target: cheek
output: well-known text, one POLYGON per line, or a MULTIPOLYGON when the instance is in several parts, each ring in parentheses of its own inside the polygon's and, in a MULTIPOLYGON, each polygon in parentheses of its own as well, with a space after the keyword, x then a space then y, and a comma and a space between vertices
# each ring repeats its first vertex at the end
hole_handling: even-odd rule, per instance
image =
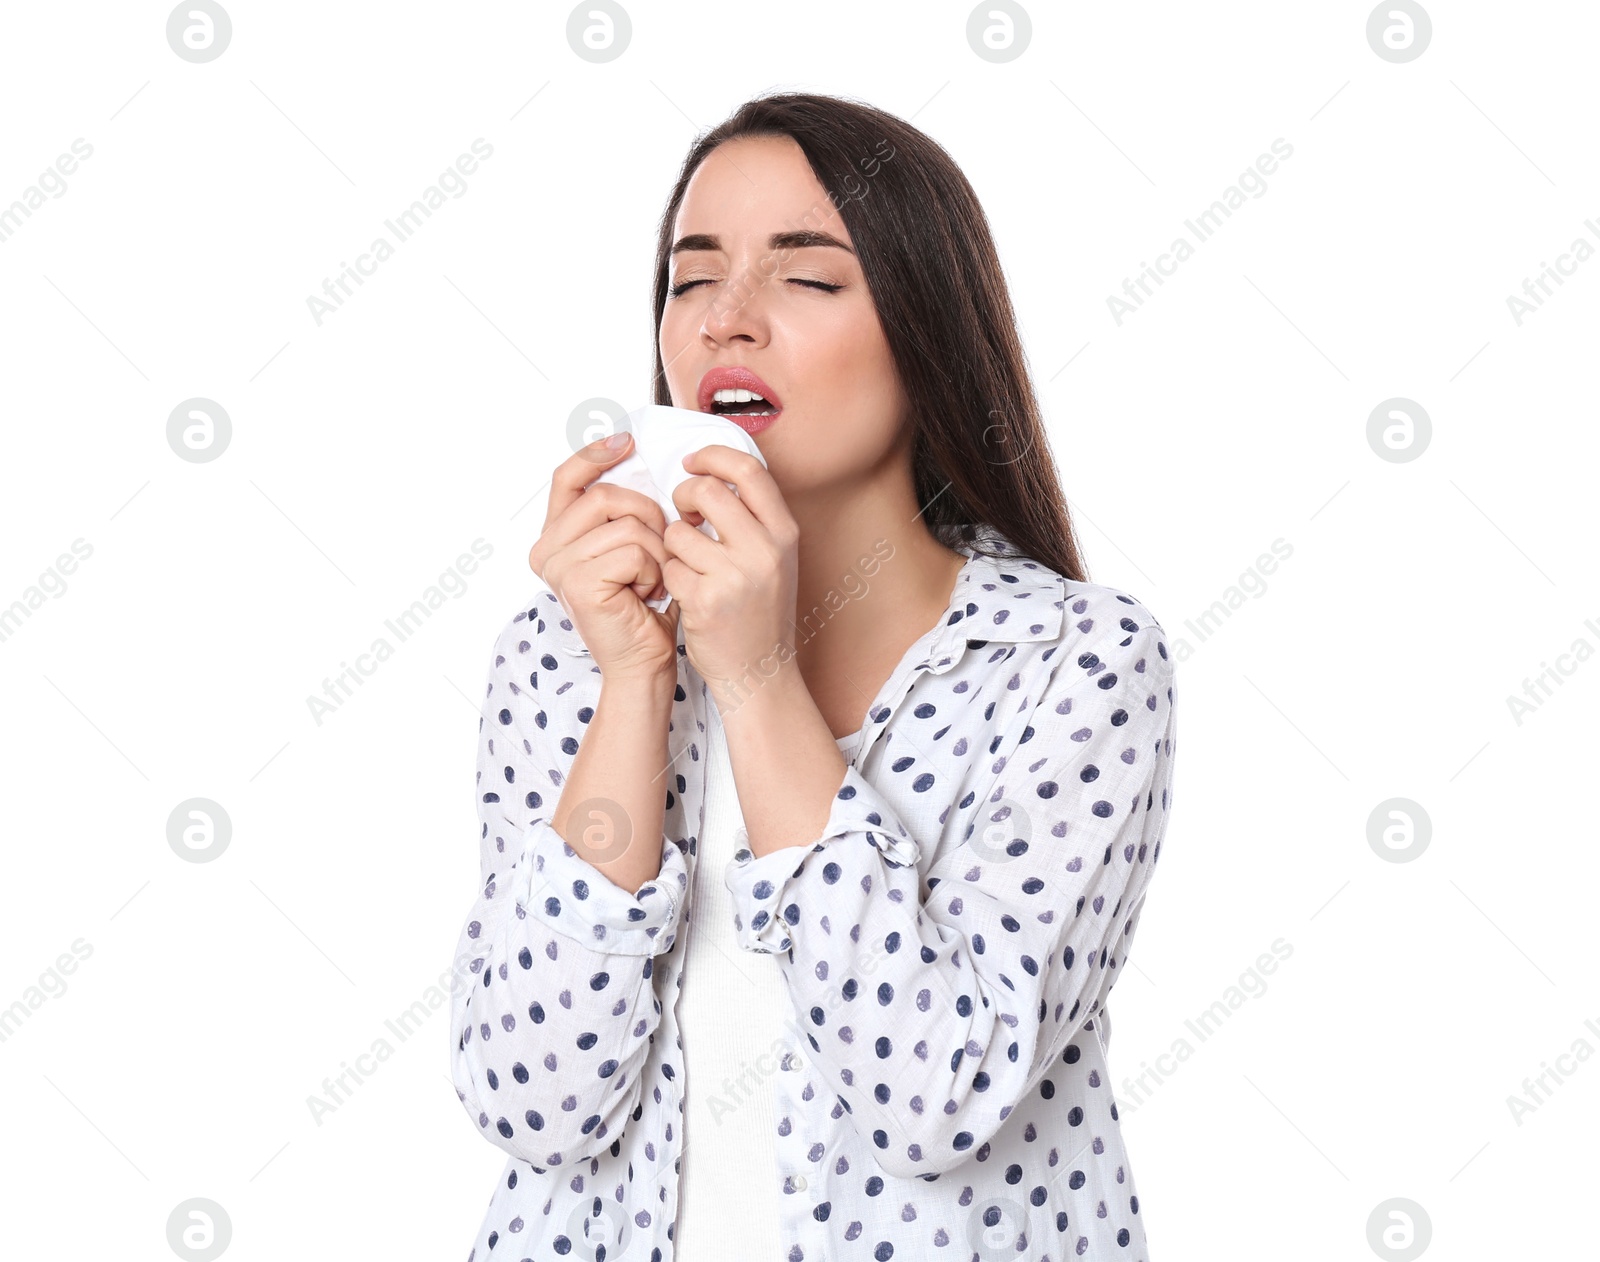
POLYGON ((772 431, 775 441, 784 444, 784 462, 798 473, 802 467, 814 474, 835 475, 875 464, 894 443, 902 410, 898 380, 874 313, 870 313, 808 330, 809 337, 794 340, 796 376, 806 382, 805 428, 809 431, 806 441, 795 441, 796 433, 779 434, 782 424, 772 431))
POLYGON ((841 365, 838 376, 845 406, 864 435, 869 431, 875 436, 870 441, 889 443, 902 411, 901 391, 893 363, 885 346, 878 340, 875 327, 853 344, 847 363, 841 365))
POLYGON ((658 344, 663 353, 663 361, 670 360, 672 353, 681 346, 683 340, 682 325, 682 314, 669 305, 663 315, 658 332, 658 344))
POLYGON ((828 395, 857 416, 876 415, 898 392, 898 383, 890 353, 875 315, 869 310, 852 314, 853 318, 829 328, 812 342, 812 361, 828 395))
POLYGON ((675 405, 691 409, 695 407, 694 398, 696 383, 688 379, 689 368, 682 355, 686 342, 693 334, 686 331, 686 326, 681 314, 674 316, 669 306, 658 333, 658 350, 663 364, 666 383, 675 405))
POLYGON ((880 398, 899 390, 892 357, 881 327, 874 312, 868 308, 854 324, 848 344, 853 358, 853 369, 865 383, 874 397, 880 398))

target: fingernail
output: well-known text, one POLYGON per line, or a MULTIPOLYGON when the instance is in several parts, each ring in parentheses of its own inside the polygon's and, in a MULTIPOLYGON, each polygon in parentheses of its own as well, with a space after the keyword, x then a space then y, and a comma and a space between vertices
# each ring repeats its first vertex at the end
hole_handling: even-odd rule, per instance
POLYGON ((615 450, 621 449, 627 442, 630 436, 628 431, 619 431, 608 436, 604 441, 604 445, 609 448, 615 450))

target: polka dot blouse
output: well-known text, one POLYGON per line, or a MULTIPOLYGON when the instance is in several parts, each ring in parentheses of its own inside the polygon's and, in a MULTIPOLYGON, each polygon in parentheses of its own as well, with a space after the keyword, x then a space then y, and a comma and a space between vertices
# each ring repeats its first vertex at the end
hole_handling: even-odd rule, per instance
MULTIPOLYGON (((817 840, 754 858, 742 830, 724 872, 738 949, 775 957, 789 1000, 777 1069, 765 1083, 775 1103, 780 1256, 764 1262, 1148 1260, 1146 1233, 1107 1069, 1108 996, 1126 961, 1168 823, 1174 751, 1174 668, 1160 623, 1140 601, 1115 588, 1070 580, 1028 558, 979 556, 969 549, 945 616, 905 654, 869 709, 817 840)), ((599 696, 600 672, 552 594, 543 590, 505 626, 492 653, 479 739, 480 890, 465 921, 457 956, 472 970, 452 995, 452 1076, 463 1106, 483 1137, 508 1154, 468 1260, 571 1258, 608 1262, 716 1262, 674 1252, 687 1092, 676 1005, 691 921, 683 912, 703 822, 709 694, 681 646, 667 745, 673 754, 659 876, 629 893, 570 849, 548 823, 599 696)))

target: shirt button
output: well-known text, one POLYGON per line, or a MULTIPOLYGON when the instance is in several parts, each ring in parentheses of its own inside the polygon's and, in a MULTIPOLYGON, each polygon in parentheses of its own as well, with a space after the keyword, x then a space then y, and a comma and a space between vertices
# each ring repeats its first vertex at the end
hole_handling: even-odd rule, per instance
POLYGON ((805 1190, 807 1186, 807 1181, 804 1176, 797 1176, 794 1180, 794 1185, 797 1190, 805 1190))

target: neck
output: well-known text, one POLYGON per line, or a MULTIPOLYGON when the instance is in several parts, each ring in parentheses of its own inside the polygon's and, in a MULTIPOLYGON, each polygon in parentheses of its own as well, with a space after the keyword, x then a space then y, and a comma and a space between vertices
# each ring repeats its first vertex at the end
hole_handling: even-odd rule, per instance
POLYGON ((835 488, 788 502, 800 528, 794 644, 797 657, 814 662, 843 660, 874 641, 907 642, 930 629, 948 604, 957 578, 968 557, 941 544, 925 526, 908 479, 891 486, 835 488))

